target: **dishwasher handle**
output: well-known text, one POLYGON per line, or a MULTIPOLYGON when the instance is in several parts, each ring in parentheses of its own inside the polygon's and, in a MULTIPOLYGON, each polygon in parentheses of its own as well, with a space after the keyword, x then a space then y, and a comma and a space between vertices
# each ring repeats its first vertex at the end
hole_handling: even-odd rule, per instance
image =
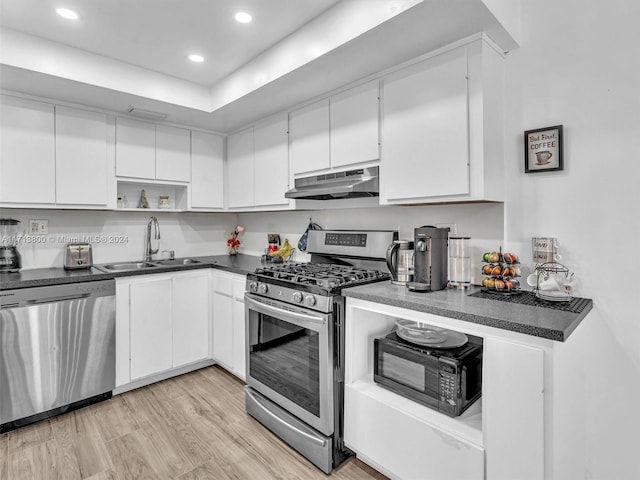
POLYGON ((43 298, 33 299, 27 300, 26 304, 31 305, 38 305, 42 304, 58 302, 74 300, 79 299, 88 298, 92 295, 89 293, 84 293, 82 294, 71 295, 43 298))
POLYGON ((0 291, 0 307, 3 309, 27 307, 66 301, 79 300, 96 297, 100 297, 115 296, 115 279, 103 280, 31 287, 7 290, 0 291))

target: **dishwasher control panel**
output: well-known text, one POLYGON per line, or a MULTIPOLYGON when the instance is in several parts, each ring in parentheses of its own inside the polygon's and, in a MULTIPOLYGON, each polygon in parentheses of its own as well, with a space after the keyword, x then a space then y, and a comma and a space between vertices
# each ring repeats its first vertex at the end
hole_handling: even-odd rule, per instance
POLYGON ((0 291, 0 307, 4 309, 9 308, 13 308, 74 299, 115 295, 115 280, 111 279, 91 282, 83 282, 67 284, 35 287, 0 291))

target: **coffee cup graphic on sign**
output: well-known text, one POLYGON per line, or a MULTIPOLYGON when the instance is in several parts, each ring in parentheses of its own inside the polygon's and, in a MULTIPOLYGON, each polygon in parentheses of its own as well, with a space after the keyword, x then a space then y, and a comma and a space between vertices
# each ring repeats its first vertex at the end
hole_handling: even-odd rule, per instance
POLYGON ((561 255, 557 253, 557 249, 560 245, 560 242, 554 237, 532 237, 532 250, 533 262, 537 264, 552 262, 557 262, 562 259, 561 255))
POLYGON ((536 164, 541 165, 547 164, 550 163, 550 160, 553 155, 551 152, 547 151, 540 151, 535 153, 536 157, 536 164))

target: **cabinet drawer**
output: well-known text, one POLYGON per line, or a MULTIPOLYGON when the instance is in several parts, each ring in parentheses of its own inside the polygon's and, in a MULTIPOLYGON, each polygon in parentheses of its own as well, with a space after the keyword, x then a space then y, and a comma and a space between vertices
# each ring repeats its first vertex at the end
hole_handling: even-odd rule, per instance
POLYGON ((345 389, 345 444, 360 457, 382 472, 394 478, 421 479, 484 479, 484 449, 434 425, 419 421, 413 416, 390 406, 377 398, 349 385, 345 389))
POLYGON ((245 287, 246 281, 246 277, 242 275, 235 275, 233 281, 233 298, 243 301, 244 297, 245 287))
POLYGON ((214 272, 213 277, 213 290, 218 293, 219 293, 232 297, 233 293, 234 278, 232 274, 224 272, 214 272))

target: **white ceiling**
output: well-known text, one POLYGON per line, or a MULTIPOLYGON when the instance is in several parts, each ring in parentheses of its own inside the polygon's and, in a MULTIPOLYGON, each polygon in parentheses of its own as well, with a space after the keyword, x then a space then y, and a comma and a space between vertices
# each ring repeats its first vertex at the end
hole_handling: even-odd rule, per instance
POLYGON ((514 0, 99 0, 0 0, 0 87, 3 92, 24 94, 69 104, 81 105, 126 115, 128 106, 168 114, 165 122, 227 133, 267 116, 290 108, 465 37, 481 32, 488 35, 506 51, 517 47, 517 42, 496 18, 497 6, 510 10, 514 0), (76 10, 81 18, 75 23, 59 17, 54 10, 61 6, 76 10), (232 15, 240 10, 252 13, 253 23, 239 24, 232 15), (205 63, 194 64, 186 58, 191 52, 205 56, 205 63))
POLYGON ((335 4, 337 0, 91 0, 3 0, 0 4, 0 25, 15 30, 192 82, 205 86, 210 86, 225 77, 335 4), (80 17, 75 21, 64 19, 56 14, 56 8, 63 6, 75 11, 80 17), (252 23, 242 24, 235 21, 234 14, 239 11, 249 12, 253 17, 252 23), (205 57, 205 62, 196 65, 187 58, 190 53, 198 53, 205 57))

